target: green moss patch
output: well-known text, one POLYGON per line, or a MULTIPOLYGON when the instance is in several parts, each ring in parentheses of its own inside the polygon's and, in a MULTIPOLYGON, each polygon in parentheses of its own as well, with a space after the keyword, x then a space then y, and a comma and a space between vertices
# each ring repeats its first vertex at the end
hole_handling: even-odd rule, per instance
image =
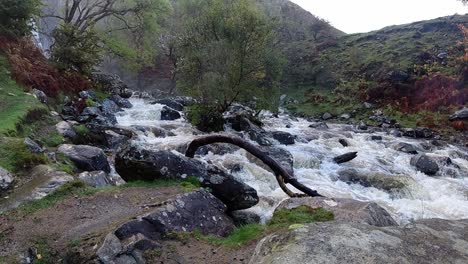
POLYGON ((49 159, 43 154, 34 154, 29 151, 24 143, 24 139, 16 138, 0 138, 0 165, 6 169, 12 172, 17 172, 29 169, 37 165, 42 164, 47 164, 49 159))

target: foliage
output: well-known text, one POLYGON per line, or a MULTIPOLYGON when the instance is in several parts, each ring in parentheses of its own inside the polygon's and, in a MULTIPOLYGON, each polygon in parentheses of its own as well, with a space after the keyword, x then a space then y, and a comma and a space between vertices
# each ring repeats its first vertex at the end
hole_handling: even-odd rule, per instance
POLYGON ((187 114, 187 118, 195 127, 201 131, 206 132, 216 132, 224 130, 224 120, 222 114, 211 106, 206 105, 196 104, 188 108, 187 114))
POLYGON ((17 172, 23 170, 28 169, 40 164, 44 164, 48 163, 47 157, 43 154, 39 154, 31 153, 27 148, 25 144, 23 143, 24 139, 16 138, 0 138, 0 165, 6 169, 13 172, 17 172))
POLYGON ((93 68, 96 65, 101 61, 102 51, 101 47, 99 45, 99 38, 95 31, 92 29, 81 31, 77 28, 68 24, 64 24, 53 31, 52 36, 55 41, 51 48, 51 60, 56 64, 59 69, 64 70, 74 71, 81 74, 90 75, 93 68))
POLYGON ((62 134, 61 134, 56 131, 54 131, 42 140, 45 146, 50 147, 56 147, 64 143, 64 139, 65 140, 62 134))
POLYGON ((0 51, 4 53, 8 59, 11 70, 11 75, 18 83, 24 85, 28 91, 34 88, 44 91, 48 97, 57 97, 60 92, 71 93, 89 89, 90 85, 90 81, 81 75, 76 73, 65 73, 61 72, 47 61, 41 52, 30 39, 25 38, 12 40, 0 36, 0 51))
POLYGON ((74 129, 77 134, 78 135, 82 137, 87 135, 89 133, 89 129, 83 124, 76 126, 74 126, 74 129))
MULTIPOLYGON (((178 83, 183 91, 198 98, 205 107, 212 107, 222 114, 234 101, 249 102, 254 96, 275 94, 267 92, 277 88, 280 75, 278 53, 269 43, 273 40, 273 34, 271 24, 264 14, 258 10, 252 2, 247 0, 234 1, 215 0, 201 1, 187 0, 186 5, 186 22, 177 47, 179 60, 177 65, 178 83)), ((269 95, 270 102, 276 100, 269 95)))
POLYGON ((39 14, 40 0, 2 0, 0 6, 0 35, 12 37, 19 37, 26 36, 30 35, 33 28, 32 25, 32 20, 34 16, 39 14))

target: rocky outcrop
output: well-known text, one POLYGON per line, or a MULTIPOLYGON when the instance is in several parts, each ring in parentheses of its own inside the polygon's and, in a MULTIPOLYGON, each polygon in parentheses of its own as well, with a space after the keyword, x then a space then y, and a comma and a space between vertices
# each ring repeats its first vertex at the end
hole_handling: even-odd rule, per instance
POLYGON ((78 178, 87 184, 93 187, 97 188, 111 186, 113 185, 112 181, 106 172, 102 171, 95 171, 91 172, 85 172, 78 174, 78 178))
POLYGON ((153 151, 141 149, 134 146, 128 145, 117 153, 115 164, 117 171, 125 181, 145 180, 149 181, 157 179, 174 179, 181 180, 187 177, 192 176, 199 178, 202 186, 211 189, 213 194, 227 205, 230 210, 248 209, 258 203, 258 197, 255 189, 237 180, 232 176, 226 173, 215 166, 204 163, 196 159, 191 159, 170 151, 153 151))
POLYGON ((434 219, 426 220, 419 220, 408 226, 378 227, 366 224, 329 222, 305 225, 299 228, 281 231, 270 235, 260 241, 250 262, 252 264, 270 264, 337 263, 395 263, 468 263, 468 220, 457 221, 434 219))
POLYGON ((160 246, 157 240, 164 236, 176 232, 189 232, 197 230, 206 235, 227 236, 234 228, 234 223, 225 213, 226 207, 222 202, 205 190, 200 190, 181 195, 174 199, 166 202, 155 210, 135 220, 125 223, 107 236, 103 244, 97 251, 97 255, 101 263, 142 263, 140 258, 143 251, 156 248, 160 246))
POLYGON ((359 184, 365 187, 372 187, 383 190, 392 192, 393 191, 398 191, 409 186, 411 184, 415 181, 410 177, 406 176, 402 176, 388 175, 383 173, 375 172, 364 172, 358 171, 354 169, 343 169, 338 172, 338 179, 347 183, 359 184))
POLYGON ((439 170, 439 167, 436 161, 435 161, 426 155, 422 154, 419 154, 419 155, 412 157, 410 163, 412 166, 416 167, 417 170, 431 176, 436 174, 439 170))
POLYGON ((338 221, 350 223, 364 223, 375 226, 396 226, 397 224, 388 212, 383 208, 373 202, 363 202, 351 199, 316 197, 307 197, 303 198, 291 198, 284 201, 276 208, 276 210, 285 209, 293 209, 303 205, 305 205, 311 208, 322 208, 327 210, 333 212, 335 221, 338 221))
POLYGON ((289 133, 288 132, 278 131, 273 131, 272 134, 273 138, 279 142, 281 144, 286 145, 290 145, 295 144, 295 137, 289 133))
POLYGON ((86 145, 74 145, 64 144, 59 147, 58 151, 74 162, 78 168, 83 170, 90 171, 96 171, 101 170, 110 173, 110 167, 105 154, 102 149, 86 145))
POLYGON ((161 111, 161 120, 175 120, 181 118, 181 116, 179 112, 167 106, 164 106, 161 111))
POLYGON ((10 189, 13 181, 13 177, 12 176, 8 171, 1 167, 0 168, 0 192, 3 191, 10 189))

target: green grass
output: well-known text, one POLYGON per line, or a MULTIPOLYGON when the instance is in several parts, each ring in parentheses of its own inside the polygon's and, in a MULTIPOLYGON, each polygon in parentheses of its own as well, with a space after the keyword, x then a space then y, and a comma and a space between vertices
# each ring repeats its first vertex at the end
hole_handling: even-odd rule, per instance
POLYGON ((0 138, 0 166, 11 172, 17 172, 28 169, 40 164, 47 164, 48 162, 46 155, 42 154, 35 154, 30 152, 27 148, 25 144, 23 143, 24 139, 20 138, 0 138))
POLYGON ((293 209, 282 209, 275 212, 272 218, 268 223, 269 226, 287 227, 293 224, 303 224, 315 222, 320 222, 331 221, 335 219, 333 213, 322 208, 313 208, 303 205, 293 209))
POLYGON ((0 55, 0 131, 0 135, 9 133, 16 130, 16 126, 27 114, 30 110, 38 108, 45 108, 42 104, 31 95, 24 92, 24 88, 19 85, 13 80, 11 80, 8 62, 4 56, 0 55))
POLYGON ((47 264, 54 263, 54 255, 50 246, 48 243, 47 239, 43 238, 36 238, 34 242, 34 248, 37 250, 37 254, 36 259, 31 263, 36 264, 47 264))
POLYGON ((65 139, 61 134, 54 130, 51 134, 43 138, 42 141, 46 147, 56 147, 64 143, 65 139))
POLYGON ((74 128, 75 132, 80 136, 84 136, 89 133, 89 130, 85 125, 81 124, 82 125, 74 126, 74 128))

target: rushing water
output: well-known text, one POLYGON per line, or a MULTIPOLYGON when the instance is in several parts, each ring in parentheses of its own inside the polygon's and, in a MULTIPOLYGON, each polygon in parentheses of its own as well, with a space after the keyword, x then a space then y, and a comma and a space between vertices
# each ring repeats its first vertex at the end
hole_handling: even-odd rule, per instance
MULTIPOLYGON (((269 131, 285 131, 297 136, 296 144, 287 146, 277 143, 277 147, 283 148, 291 152, 294 158, 294 173, 299 180, 327 197, 342 198, 351 198, 363 201, 374 201, 385 208, 401 223, 421 218, 434 218, 455 219, 468 218, 468 154, 466 149, 448 144, 425 152, 430 156, 450 157, 454 165, 450 168, 443 167, 434 178, 415 170, 410 164, 411 155, 393 149, 392 145, 401 142, 413 144, 423 150, 422 144, 428 144, 425 140, 392 137, 383 132, 371 134, 383 136, 383 141, 371 141, 369 133, 356 133, 350 125, 330 124, 328 130, 319 130, 308 127, 311 123, 303 119, 295 119, 283 114, 278 117, 265 116, 265 129, 269 131), (412 181, 403 191, 390 193, 371 187, 364 187, 358 184, 348 184, 337 179, 339 169, 352 168, 366 174, 381 173, 389 177, 400 176, 410 177, 412 181), (339 165, 333 162, 331 158, 352 151, 358 151, 358 157, 353 161, 339 165), (345 138, 351 145, 345 148, 338 142, 338 138, 345 138)), ((160 139, 150 134, 142 134, 133 142, 147 149, 175 149, 197 137, 195 129, 182 119, 174 121, 160 121, 161 104, 151 105, 140 99, 131 99, 134 107, 123 112, 117 117, 119 124, 125 126, 139 125, 159 127, 172 131, 176 135, 160 139)), ((260 214, 264 220, 269 218, 276 205, 287 197, 279 187, 274 176, 268 171, 249 161, 244 150, 240 150, 234 153, 223 155, 215 155, 211 153, 201 158, 219 166, 226 168, 233 164, 243 164, 242 170, 232 174, 256 189, 261 199, 260 204, 250 209, 260 214)))

